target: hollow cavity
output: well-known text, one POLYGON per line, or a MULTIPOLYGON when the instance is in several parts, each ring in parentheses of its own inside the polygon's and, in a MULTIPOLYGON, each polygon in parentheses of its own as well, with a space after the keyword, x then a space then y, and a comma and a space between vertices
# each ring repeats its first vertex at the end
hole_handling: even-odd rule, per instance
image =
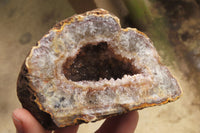
POLYGON ((119 55, 115 55, 113 51, 108 45, 106 42, 101 42, 96 45, 88 44, 85 46, 81 48, 79 52, 75 58, 68 58, 64 64, 63 65, 63 71, 65 76, 68 80, 77 81, 84 81, 82 80, 91 81, 98 81, 105 78, 109 80, 110 79, 112 78, 116 80, 117 78, 121 79, 125 74, 128 75, 132 75, 137 74, 140 72, 134 68, 135 67, 131 65, 131 60, 130 60, 123 58, 119 55))

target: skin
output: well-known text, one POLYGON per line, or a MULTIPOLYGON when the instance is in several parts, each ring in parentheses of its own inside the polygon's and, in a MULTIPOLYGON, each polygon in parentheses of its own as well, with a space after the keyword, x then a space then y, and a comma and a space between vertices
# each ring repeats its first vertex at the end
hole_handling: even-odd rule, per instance
MULTIPOLYGON (((101 126, 95 133, 132 133, 135 131, 139 117, 139 116, 137 111, 133 111, 119 116, 115 116, 107 119, 105 121, 101 126)), ((48 131, 43 128, 38 122, 32 115, 30 115, 32 114, 25 109, 21 108, 19 109, 15 109, 13 112, 12 116, 13 122, 16 128, 16 132, 19 133, 50 133, 53 131, 48 131)), ((76 125, 78 126, 72 126, 55 130, 54 133, 77 133, 78 127, 80 126, 76 125)))

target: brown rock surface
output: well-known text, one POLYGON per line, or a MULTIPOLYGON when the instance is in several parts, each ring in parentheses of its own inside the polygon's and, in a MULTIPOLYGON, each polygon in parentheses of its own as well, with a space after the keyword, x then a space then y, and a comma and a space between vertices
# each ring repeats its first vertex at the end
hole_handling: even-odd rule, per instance
POLYGON ((18 79, 18 96, 24 108, 28 109, 39 121, 46 129, 53 129, 86 122, 96 121, 114 115, 124 113, 128 111, 139 109, 151 106, 160 105, 177 99, 181 94, 181 90, 178 85, 176 80, 172 76, 165 66, 160 63, 159 57, 152 43, 148 37, 135 29, 130 28, 122 29, 117 18, 106 11, 102 9, 98 9, 80 15, 76 15, 63 21, 56 25, 39 41, 37 46, 33 47, 30 53, 26 59, 23 66, 18 79))

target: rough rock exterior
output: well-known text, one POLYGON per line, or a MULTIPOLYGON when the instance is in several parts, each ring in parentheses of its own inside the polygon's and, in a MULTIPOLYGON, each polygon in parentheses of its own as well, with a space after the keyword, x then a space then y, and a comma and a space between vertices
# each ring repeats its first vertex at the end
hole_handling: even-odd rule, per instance
POLYGON ((57 24, 38 42, 37 46, 33 47, 23 65, 18 79, 17 88, 18 96, 24 108, 28 109, 46 129, 53 129, 86 122, 92 122, 115 115, 125 113, 129 111, 162 104, 176 100, 182 94, 181 90, 176 81, 172 76, 166 67, 161 64, 159 57, 150 39, 144 34, 132 28, 121 29, 118 18, 110 14, 106 10, 98 9, 79 15, 73 16, 57 24))

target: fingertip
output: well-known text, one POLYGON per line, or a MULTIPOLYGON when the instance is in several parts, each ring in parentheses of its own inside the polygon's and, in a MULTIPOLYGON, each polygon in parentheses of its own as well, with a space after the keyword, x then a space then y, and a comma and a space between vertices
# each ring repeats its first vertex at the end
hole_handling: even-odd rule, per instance
POLYGON ((39 123, 31 114, 28 110, 21 108, 19 109, 15 109, 12 114, 13 121, 16 127, 16 130, 20 133, 36 133, 36 132, 40 133, 44 133, 48 132, 44 130, 44 129, 39 123))
POLYGON ((139 118, 139 115, 137 111, 132 111, 123 115, 122 116, 120 122, 121 120, 120 125, 118 128, 118 129, 117 133, 122 133, 120 132, 127 133, 133 133, 136 129, 139 118))
POLYGON ((19 109, 17 109, 13 111, 12 114, 12 119, 14 124, 16 128, 16 132, 19 133, 23 133, 24 132, 23 129, 22 121, 19 119, 17 114, 18 114, 19 109))
POLYGON ((135 122, 136 125, 139 119, 139 115, 138 111, 130 111, 132 112, 128 112, 127 114, 124 114, 124 120, 130 120, 128 121, 135 122), (127 118, 128 118, 129 119, 127 119, 127 118))
POLYGON ((63 128, 58 129, 54 132, 57 133, 77 133, 77 131, 79 127, 79 125, 74 125, 76 126, 71 126, 63 128))
POLYGON ((135 130, 138 122, 139 116, 138 112, 137 111, 133 111, 122 115, 116 116, 106 119, 106 120, 102 125, 95 133, 111 133, 109 132, 116 133, 133 133, 135 130))
POLYGON ((139 118, 139 114, 138 111, 132 111, 128 113, 127 113, 123 120, 124 120, 124 123, 128 123, 123 127, 125 128, 129 128, 127 129, 131 130, 135 131, 136 128, 138 123, 139 118))

